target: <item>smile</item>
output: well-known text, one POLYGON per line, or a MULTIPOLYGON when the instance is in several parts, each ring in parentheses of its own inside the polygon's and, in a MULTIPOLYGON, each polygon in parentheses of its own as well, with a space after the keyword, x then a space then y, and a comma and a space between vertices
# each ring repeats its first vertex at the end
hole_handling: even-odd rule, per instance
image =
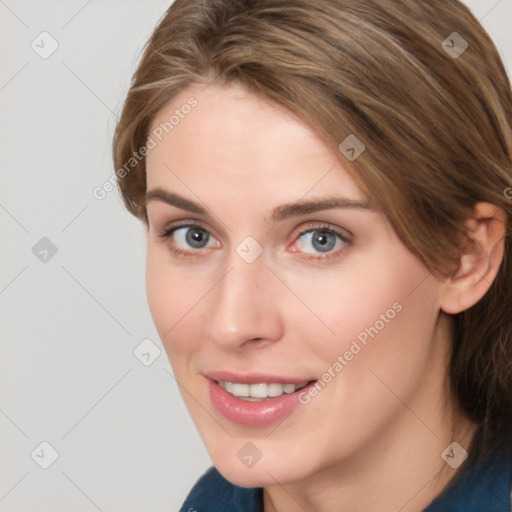
POLYGON ((300 405, 299 398, 300 393, 304 393, 318 381, 301 378, 290 378, 267 374, 236 374, 229 372, 212 372, 205 375, 205 383, 208 389, 211 402, 216 411, 227 420, 235 424, 253 427, 262 427, 281 422, 286 418, 300 405))
POLYGON ((303 388, 308 385, 309 381, 305 381, 299 384, 287 383, 255 383, 253 384, 237 383, 226 381, 217 381, 220 387, 232 395, 240 399, 250 401, 260 401, 269 398, 275 398, 285 394, 291 394, 303 388))

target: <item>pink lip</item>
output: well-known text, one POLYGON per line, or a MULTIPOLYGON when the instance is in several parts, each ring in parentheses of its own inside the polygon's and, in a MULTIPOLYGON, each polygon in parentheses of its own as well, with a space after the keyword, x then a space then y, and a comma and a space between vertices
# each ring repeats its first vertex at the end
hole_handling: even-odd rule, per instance
POLYGON ((317 380, 313 377, 303 377, 299 378, 278 376, 276 375, 257 373, 237 374, 227 371, 215 371, 204 373, 206 377, 212 380, 247 384, 264 383, 278 383, 287 384, 285 383, 299 384, 313 380, 317 380))
POLYGON ((217 380, 241 383, 259 383, 263 382, 292 383, 299 384, 308 380, 286 379, 273 376, 252 374, 243 376, 222 372, 214 374, 219 378, 208 378, 209 394, 215 408, 228 420, 234 423, 247 426, 261 427, 273 424, 284 420, 299 403, 298 397, 299 393, 306 391, 314 382, 298 391, 272 398, 269 397, 260 401, 249 401, 237 398, 220 387, 217 380))

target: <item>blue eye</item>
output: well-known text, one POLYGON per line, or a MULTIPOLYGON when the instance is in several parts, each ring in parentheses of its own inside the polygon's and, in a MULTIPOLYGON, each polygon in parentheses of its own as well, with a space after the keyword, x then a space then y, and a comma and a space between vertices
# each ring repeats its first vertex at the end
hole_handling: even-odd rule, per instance
POLYGON ((347 238, 331 228, 327 226, 325 226, 301 232, 297 240, 297 245, 300 251, 309 254, 328 253, 343 246, 349 244, 347 238), (312 248, 314 250, 308 250, 308 247, 312 248))
MULTIPOLYGON (((330 226, 316 224, 301 231, 295 239, 295 248, 290 252, 309 254, 305 259, 325 260, 340 255, 346 247, 352 245, 351 237, 343 234, 330 226)), ((168 228, 157 236, 165 240, 170 240, 169 245, 170 250, 177 256, 189 257, 204 256, 201 250, 210 247, 220 247, 220 243, 211 235, 207 229, 196 223, 191 223, 168 228)))
POLYGON ((208 233, 201 229, 187 227, 178 229, 174 233, 174 238, 176 242, 189 244, 192 248, 202 248, 206 246, 210 237, 208 233))
POLYGON ((175 243, 179 246, 179 249, 186 250, 190 248, 195 249, 202 249, 208 246, 209 241, 215 242, 209 246, 217 245, 215 241, 205 229, 197 225, 187 225, 185 226, 181 226, 169 229, 161 236, 168 237, 172 235, 175 243))

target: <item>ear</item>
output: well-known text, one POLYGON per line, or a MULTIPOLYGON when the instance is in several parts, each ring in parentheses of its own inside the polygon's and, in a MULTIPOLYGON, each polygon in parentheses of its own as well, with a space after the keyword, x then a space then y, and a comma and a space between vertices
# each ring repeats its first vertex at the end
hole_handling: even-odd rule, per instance
POLYGON ((506 235, 507 216, 503 209, 493 204, 481 202, 476 204, 473 217, 466 222, 469 229, 467 249, 461 257, 452 275, 447 282, 441 298, 440 309, 450 314, 457 314, 469 308, 475 304, 483 297, 490 287, 497 274, 504 255, 504 239, 506 235))

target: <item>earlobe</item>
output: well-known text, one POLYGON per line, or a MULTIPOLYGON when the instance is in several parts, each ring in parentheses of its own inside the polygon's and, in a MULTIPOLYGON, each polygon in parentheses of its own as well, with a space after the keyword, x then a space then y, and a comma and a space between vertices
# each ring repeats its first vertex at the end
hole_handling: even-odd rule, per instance
POLYGON ((487 293, 495 278, 503 259, 506 233, 507 216, 504 210, 492 204, 482 202, 475 205, 474 216, 467 221, 469 242, 464 253, 460 258, 458 265, 446 283, 440 306, 443 311, 450 314, 456 314, 468 309, 478 302, 487 293))

